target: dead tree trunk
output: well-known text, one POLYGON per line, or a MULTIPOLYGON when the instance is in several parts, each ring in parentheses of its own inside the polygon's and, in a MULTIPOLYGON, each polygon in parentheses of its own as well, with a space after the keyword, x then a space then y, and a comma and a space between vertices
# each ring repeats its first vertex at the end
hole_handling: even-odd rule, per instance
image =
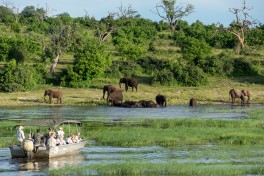
POLYGON ((60 50, 57 54, 56 58, 53 60, 53 64, 52 64, 50 69, 50 73, 54 74, 55 73, 55 69, 59 61, 60 55, 61 55, 61 51, 60 50))

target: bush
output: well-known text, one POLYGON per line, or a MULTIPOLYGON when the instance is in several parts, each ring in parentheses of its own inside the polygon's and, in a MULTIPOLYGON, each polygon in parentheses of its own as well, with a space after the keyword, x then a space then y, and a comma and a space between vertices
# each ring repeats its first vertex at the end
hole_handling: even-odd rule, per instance
POLYGON ((108 68, 106 69, 105 74, 106 77, 110 77, 117 78, 125 76, 129 76, 128 77, 136 75, 141 75, 143 71, 142 67, 138 64, 133 61, 113 61, 112 65, 108 68))
POLYGON ((259 74, 259 70, 255 65, 254 66, 252 62, 248 61, 243 58, 238 58, 234 60, 233 65, 234 69, 232 75, 233 76, 255 76, 259 74))
POLYGON ((177 81, 180 84, 187 86, 197 86, 206 85, 208 83, 208 79, 206 74, 202 69, 197 66, 192 65, 188 65, 181 70, 175 70, 174 74, 177 81))
POLYGON ((190 62, 191 64, 193 63, 196 65, 203 65, 206 59, 207 58, 211 55, 212 51, 212 49, 205 41, 196 39, 191 37, 187 37, 182 41, 180 43, 180 47, 182 52, 183 58, 190 62))
POLYGON ((213 76, 225 76, 232 75, 234 69, 233 64, 233 57, 234 57, 232 53, 230 52, 223 52, 218 55, 207 58, 206 62, 202 67, 203 71, 213 76))
POLYGON ((100 45, 97 39, 90 39, 81 47, 77 50, 75 52, 75 60, 73 66, 68 68, 68 69, 64 75, 61 80, 61 85, 63 86, 74 87, 88 87, 91 80, 98 77, 102 75, 106 69, 111 63, 111 59, 110 55, 105 52, 105 49, 103 45, 100 45))
POLYGON ((0 87, 1 91, 8 92, 12 92, 25 91, 30 90, 37 86, 38 84, 43 83, 43 81, 41 73, 37 72, 35 68, 35 66, 23 64, 17 64, 15 60, 12 60, 6 64, 3 71, 0 76, 0 87))
POLYGON ((164 69, 162 70, 154 76, 153 81, 152 85, 153 84, 157 82, 161 85, 173 85, 175 82, 175 78, 174 80, 173 74, 172 72, 166 69, 164 69))

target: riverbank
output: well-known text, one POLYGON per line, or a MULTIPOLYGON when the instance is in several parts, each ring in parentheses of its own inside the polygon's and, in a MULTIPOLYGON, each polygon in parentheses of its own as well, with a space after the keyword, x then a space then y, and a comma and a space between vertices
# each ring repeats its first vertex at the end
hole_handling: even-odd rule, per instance
MULTIPOLYGON (((127 93, 124 90, 124 84, 123 89, 124 100, 137 101, 144 99, 152 100, 155 101, 155 96, 158 94, 163 94, 167 96, 168 105, 188 104, 191 97, 198 99, 198 104, 223 104, 230 103, 229 94, 229 90, 233 88, 250 90, 252 93, 252 98, 251 103, 256 104, 264 104, 264 76, 256 76, 254 77, 246 77, 233 79, 219 78, 214 78, 209 80, 209 84, 206 86, 194 87, 172 86, 151 86, 141 81, 138 88, 138 92, 132 92, 130 87, 127 93)), ((44 101, 44 91, 47 89, 60 90, 64 93, 63 102, 64 105, 79 105, 83 106, 92 105, 105 105, 106 101, 102 98, 103 94, 102 87, 106 84, 118 85, 118 80, 95 80, 93 88, 82 88, 76 89, 70 88, 49 86, 45 85, 37 88, 31 91, 11 93, 5 93, 1 92, 0 106, 32 106, 37 105, 41 106, 50 105, 44 101)), ((53 104, 56 106, 57 100, 53 98, 53 104)), ((47 101, 48 97, 46 97, 47 101)))

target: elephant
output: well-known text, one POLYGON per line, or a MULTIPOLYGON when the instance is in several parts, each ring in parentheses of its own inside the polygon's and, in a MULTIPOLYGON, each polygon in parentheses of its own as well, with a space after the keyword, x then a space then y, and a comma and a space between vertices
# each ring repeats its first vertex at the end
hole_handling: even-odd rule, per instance
POLYGON ((250 91, 248 90, 242 90, 242 92, 244 95, 244 96, 248 97, 247 103, 250 104, 251 95, 252 95, 250 91))
POLYGON ((119 106, 120 104, 120 107, 123 101, 123 96, 122 91, 118 90, 116 91, 115 91, 109 94, 108 101, 109 103, 110 101, 112 105, 115 106, 119 106), (121 103, 121 104, 119 103, 120 101, 121 103))
POLYGON ((229 95, 232 99, 232 104, 235 103, 235 98, 240 98, 241 100, 241 105, 244 105, 245 103, 245 96, 242 92, 241 90, 237 89, 232 89, 229 91, 229 95))
POLYGON ((122 107, 131 108, 138 108, 142 107, 140 103, 136 101, 125 101, 122 105, 122 107))
POLYGON ((198 106, 197 105, 197 100, 195 98, 191 98, 189 104, 189 106, 194 107, 198 106))
POLYGON ((57 103, 58 103, 62 104, 63 102, 62 101, 63 93, 60 91, 56 91, 48 89, 49 90, 45 90, 44 95, 44 99, 46 103, 46 96, 49 96, 50 103, 52 103, 52 98, 57 98, 57 103))
POLYGON ((160 106, 165 106, 165 108, 167 104, 166 97, 166 96, 159 94, 156 96, 156 103, 160 106))
POLYGON ((132 91, 133 91, 135 87, 136 91, 137 91, 138 84, 138 80, 134 78, 120 78, 119 85, 121 89, 121 83, 124 83, 125 85, 125 90, 127 91, 128 90, 128 86, 131 87, 132 87, 132 91))
POLYGON ((150 107, 148 108, 158 107, 160 106, 153 101, 151 100, 141 100, 139 101, 138 102, 140 106, 141 107, 146 108, 150 107))
POLYGON ((103 88, 103 99, 105 99, 105 92, 107 92, 107 99, 108 101, 109 94, 115 91, 121 91, 121 88, 117 87, 119 86, 105 85, 103 88))

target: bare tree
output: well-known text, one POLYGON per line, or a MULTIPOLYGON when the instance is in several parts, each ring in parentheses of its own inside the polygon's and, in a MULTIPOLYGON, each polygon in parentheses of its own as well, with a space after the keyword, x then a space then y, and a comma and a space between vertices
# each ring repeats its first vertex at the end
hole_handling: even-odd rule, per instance
POLYGON ((116 13, 109 13, 107 17, 102 19, 101 20, 99 24, 100 25, 95 25, 96 29, 96 33, 98 37, 100 44, 104 41, 111 35, 115 28, 114 23, 114 18, 116 15, 116 13))
POLYGON ((255 24, 256 24, 256 20, 251 17, 248 13, 248 11, 254 9, 252 8, 248 8, 246 5, 246 0, 243 0, 242 6, 240 9, 234 8, 230 8, 229 11, 235 15, 235 21, 231 24, 229 28, 225 29, 228 32, 236 36, 236 37, 238 41, 238 45, 236 48, 236 52, 238 53, 244 48, 245 44, 245 33, 249 27, 255 24))
POLYGON ((117 13, 117 16, 120 18, 124 18, 135 17, 133 16, 137 15, 137 11, 133 9, 131 5, 128 5, 128 7, 124 7, 122 4, 122 2, 119 8, 118 6, 119 13, 117 13))
POLYGON ((156 12, 160 18, 161 18, 169 23, 171 32, 174 32, 179 21, 185 16, 187 16, 193 12, 194 8, 194 6, 190 4, 188 4, 185 6, 181 5, 183 4, 177 5, 176 4, 176 0, 162 0, 160 4, 159 2, 156 6, 156 12))

